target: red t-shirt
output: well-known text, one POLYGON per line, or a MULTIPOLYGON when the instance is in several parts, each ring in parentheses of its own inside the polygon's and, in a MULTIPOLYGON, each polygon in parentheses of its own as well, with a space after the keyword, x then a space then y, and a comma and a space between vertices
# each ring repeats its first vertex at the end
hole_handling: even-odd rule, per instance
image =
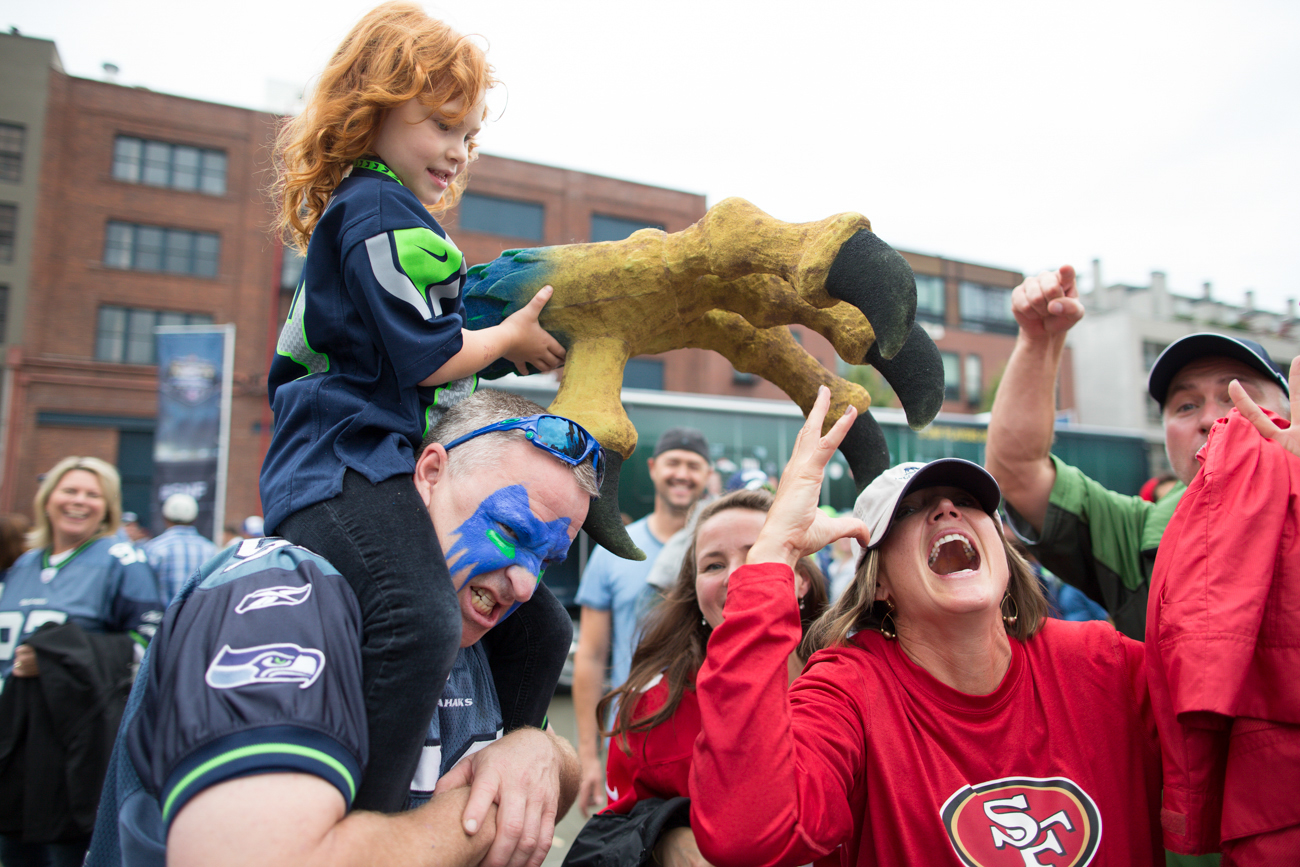
POLYGON ((785 659, 800 638, 788 567, 766 564, 738 569, 729 582, 724 623, 714 631, 697 686, 703 734, 697 742, 690 776, 693 827, 703 855, 715 865, 793 865, 810 862, 843 843, 846 865, 1004 865, 1045 864, 1164 864, 1159 832, 1160 758, 1144 675, 1142 645, 1120 635, 1109 624, 1051 621, 1029 642, 1011 641, 1012 663, 997 690, 986 696, 966 695, 936 680, 877 632, 860 632, 849 645, 816 653, 787 696, 785 659))
MULTIPOLYGON (((630 755, 624 752, 622 736, 611 738, 606 770, 606 786, 610 812, 627 813, 637 801, 646 798, 669 798, 688 795, 688 773, 695 740, 700 730, 700 721, 698 699, 694 689, 687 687, 673 716, 648 731, 630 733, 627 738, 630 755)), ((651 715, 664 705, 668 696, 667 684, 661 677, 653 681, 641 696, 634 710, 633 720, 651 715)))

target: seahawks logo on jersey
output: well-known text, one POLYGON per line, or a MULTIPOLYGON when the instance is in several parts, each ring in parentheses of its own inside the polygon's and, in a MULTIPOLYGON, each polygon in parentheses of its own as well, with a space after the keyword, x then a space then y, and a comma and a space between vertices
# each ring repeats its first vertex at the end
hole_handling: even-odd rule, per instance
POLYGON ((320 650, 302 647, 292 643, 282 643, 235 649, 226 644, 211 662, 205 675, 205 682, 214 689, 232 689, 251 685, 297 683, 300 689, 306 689, 318 679, 325 665, 325 656, 320 650))

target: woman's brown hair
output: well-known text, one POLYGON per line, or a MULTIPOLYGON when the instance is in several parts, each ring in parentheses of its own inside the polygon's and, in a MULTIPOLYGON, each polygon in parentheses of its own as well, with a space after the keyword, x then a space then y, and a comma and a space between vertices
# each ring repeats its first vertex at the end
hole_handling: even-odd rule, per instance
MULTIPOLYGON (((707 643, 712 628, 704 621, 696 592, 696 538, 692 540, 683 560, 676 583, 661 602, 651 611, 641 640, 634 654, 627 681, 604 697, 597 706, 597 719, 604 720, 611 703, 617 702, 617 711, 611 731, 602 734, 614 736, 622 749, 628 750, 626 734, 648 730, 671 718, 676 711, 685 688, 694 686, 696 675, 704 660, 707 643), (632 719, 639 697, 661 673, 669 689, 667 701, 654 714, 632 719)), ((720 498, 703 509, 695 524, 696 530, 712 517, 727 510, 741 509, 767 513, 774 498, 766 490, 739 490, 720 498)), ((826 582, 819 569, 806 558, 797 564, 797 571, 809 579, 809 588, 802 600, 801 619, 805 628, 825 610, 827 599, 826 582)))
MULTIPOLYGON (((432 113, 454 99, 461 99, 461 111, 445 118, 451 125, 459 124, 478 103, 481 96, 496 83, 482 48, 409 2, 387 2, 370 11, 354 26, 327 64, 300 115, 285 122, 279 132, 273 152, 277 176, 271 193, 278 204, 277 228, 287 242, 303 251, 332 194, 354 161, 368 152, 387 111, 415 97, 432 113)), ((461 171, 434 210, 439 213, 456 205, 468 177, 461 171)), ((468 146, 473 159, 473 142, 468 146)))

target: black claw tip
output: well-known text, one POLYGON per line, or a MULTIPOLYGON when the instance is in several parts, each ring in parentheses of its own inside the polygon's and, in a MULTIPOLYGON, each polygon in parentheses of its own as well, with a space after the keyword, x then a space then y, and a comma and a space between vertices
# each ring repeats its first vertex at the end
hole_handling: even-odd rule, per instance
POLYGON ((916 307, 915 277, 905 259, 873 233, 864 229, 859 231, 841 246, 827 276, 825 287, 830 296, 847 302, 858 308, 871 324, 876 336, 876 346, 883 357, 892 358, 902 347, 914 323, 916 307))

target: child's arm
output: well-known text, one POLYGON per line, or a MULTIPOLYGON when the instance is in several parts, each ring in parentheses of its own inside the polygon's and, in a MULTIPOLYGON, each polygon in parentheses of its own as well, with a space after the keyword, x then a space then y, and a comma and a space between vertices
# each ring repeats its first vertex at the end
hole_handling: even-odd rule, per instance
POLYGON ((527 305, 505 319, 501 324, 483 329, 462 331, 463 344, 461 350, 427 378, 420 382, 420 386, 436 386, 477 373, 499 358, 504 358, 515 364, 521 375, 526 375, 529 364, 543 373, 563 365, 566 350, 537 323, 541 310, 553 294, 552 286, 544 286, 527 305))

